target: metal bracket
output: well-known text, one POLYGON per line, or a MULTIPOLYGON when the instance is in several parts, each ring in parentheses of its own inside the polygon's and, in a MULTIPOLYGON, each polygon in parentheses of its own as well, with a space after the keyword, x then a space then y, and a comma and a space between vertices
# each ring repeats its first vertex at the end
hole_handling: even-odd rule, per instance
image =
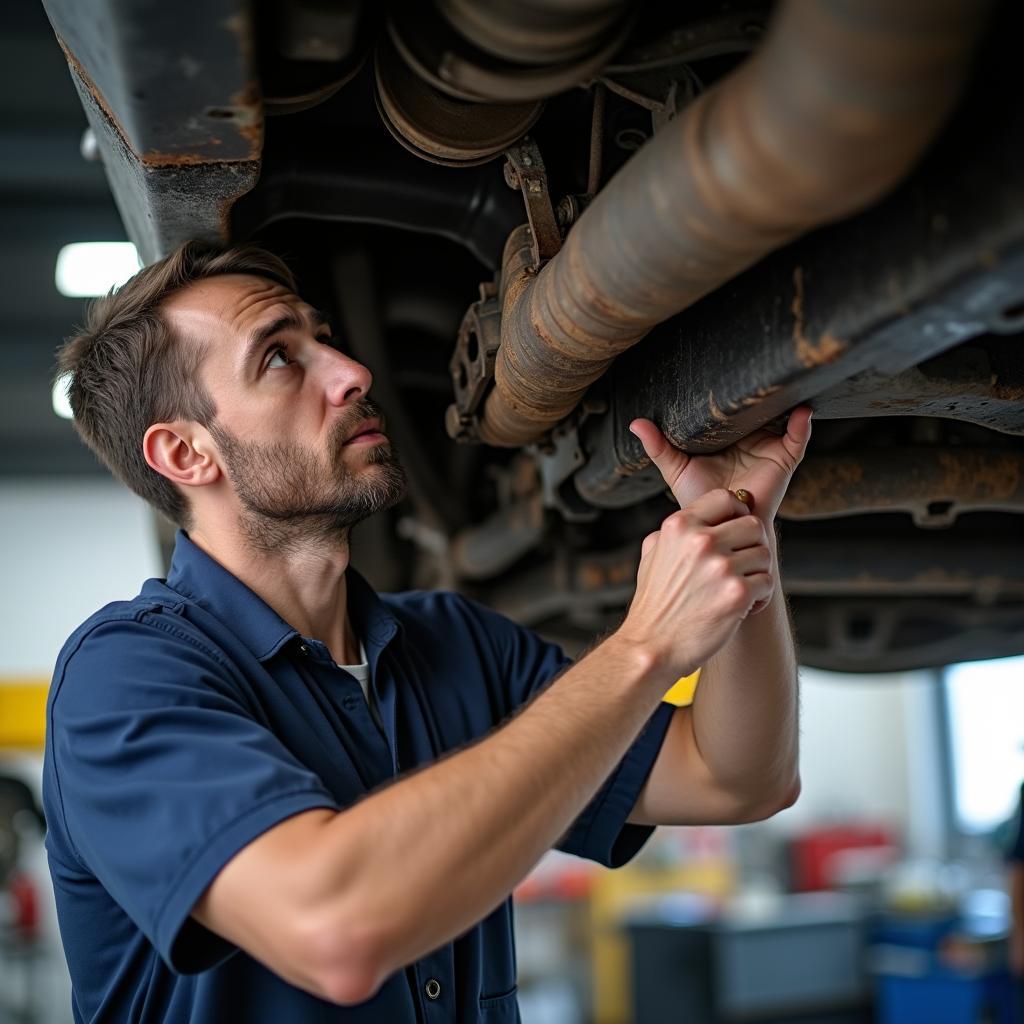
POLYGON ((450 437, 459 442, 476 440, 477 413, 494 375, 494 367, 500 342, 501 322, 501 311, 497 286, 492 281, 480 284, 480 298, 469 307, 460 326, 455 349, 449 365, 456 401, 446 410, 446 428, 450 437))
MULTIPOLYGON (((502 299, 509 282, 522 275, 534 273, 561 248, 562 231, 551 201, 544 162, 536 143, 530 137, 525 137, 508 151, 504 174, 508 185, 522 192, 529 224, 516 229, 519 234, 517 246, 506 245, 506 254, 496 282, 486 282, 480 285, 480 298, 469 307, 460 327, 455 350, 449 365, 456 401, 446 410, 446 429, 450 437, 459 442, 478 441, 478 414, 494 377, 494 369, 501 338, 502 299)), ((563 213, 563 219, 571 219, 568 213, 563 213)))
POLYGON ((581 497, 571 482, 574 475, 586 462, 587 458, 580 440, 580 427, 590 416, 606 414, 608 405, 598 393, 588 396, 570 417, 550 430, 541 441, 527 447, 536 460, 540 479, 542 500, 545 507, 557 510, 566 522, 591 522, 599 516, 599 510, 581 497))
POLYGON ((562 233, 551 199, 544 162, 538 146, 531 137, 525 136, 520 142, 506 151, 507 162, 504 168, 505 181, 510 187, 521 191, 532 236, 532 252, 534 264, 537 269, 558 252, 562 244, 562 233))

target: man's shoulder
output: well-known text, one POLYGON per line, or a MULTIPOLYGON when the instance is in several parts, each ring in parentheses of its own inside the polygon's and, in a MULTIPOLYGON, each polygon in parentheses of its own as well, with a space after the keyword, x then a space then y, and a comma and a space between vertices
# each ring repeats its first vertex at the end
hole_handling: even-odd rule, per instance
POLYGON ((183 620, 181 614, 187 599, 169 589, 163 581, 154 579, 146 582, 139 594, 132 598, 108 603, 84 620, 70 635, 61 649, 55 665, 54 680, 59 680, 68 666, 85 647, 101 646, 111 652, 118 647, 135 645, 146 633, 159 636, 174 632, 183 620))
POLYGON ((167 588, 161 581, 149 581, 140 594, 129 600, 111 602, 92 614, 67 639, 56 660, 48 697, 48 735, 71 719, 90 719, 96 715, 148 705, 159 707, 207 698, 212 692, 235 699, 241 674, 237 651, 223 634, 207 628, 196 614, 196 603, 167 588))

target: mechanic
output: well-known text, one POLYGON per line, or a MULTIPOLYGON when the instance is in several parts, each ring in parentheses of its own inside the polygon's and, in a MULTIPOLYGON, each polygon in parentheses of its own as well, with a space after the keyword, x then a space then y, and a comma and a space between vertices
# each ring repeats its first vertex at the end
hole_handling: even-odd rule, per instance
POLYGON ((70 396, 79 434, 120 479, 181 527, 167 580, 149 580, 135 599, 106 606, 75 631, 60 654, 50 694, 44 785, 48 852, 77 1021, 272 1022, 510 1022, 518 1019, 510 892, 552 846, 615 867, 631 859, 658 824, 725 823, 762 819, 791 804, 799 791, 797 681, 792 635, 779 585, 773 518, 810 436, 810 410, 794 410, 782 438, 761 431, 717 455, 690 458, 672 448, 652 421, 632 425, 680 505, 643 544, 634 598, 621 626, 573 665, 558 648, 456 593, 378 595, 349 565, 350 527, 402 498, 404 477, 379 411, 368 398, 372 379, 298 292, 287 266, 264 250, 187 244, 91 307, 85 328, 62 349, 60 371, 73 373, 70 396), (672 682, 702 666, 704 675, 691 708, 661 701, 672 682), (753 495, 753 515, 734 492, 753 495))

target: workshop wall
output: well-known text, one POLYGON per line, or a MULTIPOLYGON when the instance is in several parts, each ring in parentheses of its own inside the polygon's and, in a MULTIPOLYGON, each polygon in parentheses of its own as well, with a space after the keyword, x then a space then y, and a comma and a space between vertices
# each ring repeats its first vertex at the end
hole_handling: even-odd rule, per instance
POLYGON ((100 479, 69 483, 26 480, 0 482, 0 563, 3 567, 3 615, 0 619, 0 677, 49 676, 60 647, 76 626, 104 603, 133 596, 144 579, 161 573, 156 532, 148 507, 117 482, 100 479))
POLYGON ((855 821, 888 822, 903 837, 905 853, 915 857, 941 857, 946 851, 945 804, 940 744, 942 727, 937 692, 939 684, 933 672, 874 675, 847 675, 804 668, 801 672, 802 694, 801 756, 802 792, 797 803, 770 821, 771 827, 790 834, 812 825, 855 821))
MULTIPOLYGON (((0 484, 0 602, 0 772, 25 780, 39 798, 41 726, 24 724, 37 719, 57 654, 68 635, 90 614, 107 602, 132 596, 146 577, 162 574, 153 518, 142 501, 113 481, 100 478, 57 481, 5 479, 0 484), (3 746, 22 736, 23 747, 3 746)), ((8 947, 0 958, 0 1020, 7 1009, 41 1024, 55 1024, 69 1020, 70 987, 60 945, 41 836, 26 835, 19 866, 33 881, 39 897, 40 943, 21 950, 8 947)))

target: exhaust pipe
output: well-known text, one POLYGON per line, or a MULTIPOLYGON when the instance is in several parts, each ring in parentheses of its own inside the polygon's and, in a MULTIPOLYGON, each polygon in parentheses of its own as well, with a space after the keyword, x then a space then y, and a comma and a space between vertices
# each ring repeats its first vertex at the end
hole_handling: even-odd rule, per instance
POLYGON ((480 439, 495 446, 518 446, 534 441, 571 412, 587 389, 618 355, 639 341, 652 327, 678 313, 769 253, 814 228, 853 213, 881 197, 905 176, 941 126, 962 88, 975 42, 986 19, 988 3, 971 0, 784 0, 759 51, 726 79, 700 97, 638 152, 606 186, 572 229, 562 249, 534 276, 531 266, 506 283, 494 386, 486 401, 479 428, 480 439))

